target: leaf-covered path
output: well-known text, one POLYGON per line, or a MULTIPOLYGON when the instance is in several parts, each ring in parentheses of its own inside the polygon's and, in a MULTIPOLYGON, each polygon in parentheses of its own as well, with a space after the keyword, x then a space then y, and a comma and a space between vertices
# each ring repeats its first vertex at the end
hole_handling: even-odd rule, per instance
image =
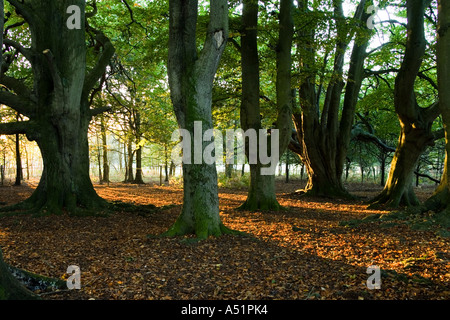
MULTIPOLYGON (((42 294, 43 299, 293 299, 450 299, 450 238, 444 238, 431 231, 413 230, 403 221, 366 223, 344 226, 339 222, 363 218, 373 213, 384 214, 384 211, 368 211, 362 201, 347 202, 318 199, 300 199, 291 193, 300 186, 295 181, 288 184, 279 182, 279 202, 288 209, 280 212, 241 212, 234 209, 245 200, 246 190, 220 189, 220 195, 222 220, 226 226, 248 233, 251 237, 227 236, 197 242, 192 238, 160 238, 147 236, 162 234, 173 222, 179 213, 182 200, 182 189, 171 186, 143 186, 116 184, 96 186, 98 193, 106 199, 168 207, 150 214, 135 212, 118 212, 106 217, 81 217, 53 216, 36 218, 22 215, 0 218, 0 244, 7 262, 17 267, 48 276, 66 279, 68 265, 78 265, 81 270, 81 289, 42 294), (366 272, 369 265, 378 265, 382 270, 381 290, 368 290, 366 283, 369 276, 366 272)), ((29 196, 33 187, 1 187, 0 202, 14 203, 29 196)), ((355 195, 371 196, 374 192, 353 189, 355 195)))

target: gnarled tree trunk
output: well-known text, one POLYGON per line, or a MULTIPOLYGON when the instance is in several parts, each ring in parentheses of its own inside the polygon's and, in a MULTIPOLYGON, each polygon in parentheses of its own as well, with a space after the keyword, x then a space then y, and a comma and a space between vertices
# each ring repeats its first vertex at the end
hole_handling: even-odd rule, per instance
MULTIPOLYGON (((344 59, 348 45, 352 37, 348 32, 343 13, 342 1, 338 0, 333 1, 337 29, 333 73, 327 88, 322 109, 319 105, 322 84, 316 89, 317 70, 313 66, 315 58, 314 40, 315 36, 314 24, 309 17, 308 1, 302 0, 298 2, 299 10, 305 18, 305 23, 299 31, 299 43, 301 72, 304 76, 300 85, 299 95, 300 101, 300 109, 294 109, 294 121, 296 132, 296 141, 292 141, 290 149, 298 154, 307 169, 308 175, 308 181, 306 187, 301 192, 309 195, 331 197, 350 197, 342 182, 342 176, 347 154, 358 95, 364 75, 364 61, 367 55, 366 51, 370 37, 367 28, 363 29, 368 33, 361 42, 355 41, 351 56, 348 78, 345 85, 343 78, 344 59), (345 92, 342 111, 340 113, 341 97, 345 86, 345 92)), ((364 24, 369 16, 365 11, 366 0, 361 0, 357 8, 354 18, 364 24)), ((327 62, 327 54, 323 65, 327 62)))
POLYGON ((73 213, 77 208, 90 209, 97 209, 106 205, 105 201, 96 194, 89 176, 89 153, 87 136, 89 122, 94 115, 104 111, 91 110, 89 104, 89 94, 103 73, 114 51, 110 42, 101 32, 95 31, 99 44, 104 48, 96 65, 86 75, 85 12, 85 2, 80 0, 72 1, 65 0, 55 1, 32 0, 24 3, 9 1, 28 23, 31 35, 31 48, 26 48, 12 40, 5 39, 5 45, 19 51, 30 63, 33 73, 33 89, 28 88, 21 80, 2 75, 1 82, 13 92, 0 92, 0 101, 31 120, 0 125, 0 133, 25 133, 29 140, 36 140, 43 158, 44 168, 40 183, 31 197, 12 209, 21 209, 44 213, 60 213, 65 209, 73 213), (66 24, 68 18, 67 9, 71 4, 80 7, 81 29, 69 29, 66 24))
POLYGON ((390 172, 383 191, 371 201, 371 207, 383 205, 395 207, 402 205, 411 206, 420 204, 413 191, 413 178, 418 159, 427 147, 434 144, 435 136, 431 129, 433 122, 439 114, 439 103, 435 103, 427 108, 421 108, 417 102, 414 90, 414 84, 420 69, 425 51, 426 43, 424 28, 424 16, 429 0, 408 0, 407 5, 408 33, 404 58, 400 69, 395 80, 394 99, 395 108, 401 127, 401 132, 396 150, 391 165, 390 172))

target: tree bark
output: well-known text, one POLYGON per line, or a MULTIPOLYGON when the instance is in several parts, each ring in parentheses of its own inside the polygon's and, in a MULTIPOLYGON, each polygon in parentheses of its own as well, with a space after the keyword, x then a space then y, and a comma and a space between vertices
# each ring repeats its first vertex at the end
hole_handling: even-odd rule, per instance
MULTIPOLYGON (((106 206, 106 202, 96 194, 89 176, 89 152, 87 135, 89 123, 96 111, 90 109, 89 94, 100 77, 114 52, 114 49, 108 39, 100 32, 96 32, 97 41, 104 47, 96 65, 86 75, 85 18, 85 2, 80 0, 71 1, 67 0, 51 1, 34 0, 24 3, 12 2, 16 9, 28 22, 31 35, 31 48, 24 48, 17 44, 21 53, 29 60, 33 73, 33 90, 28 89, 20 80, 4 77, 0 80, 12 89, 16 94, 0 94, 0 102, 4 103, 30 119, 8 128, 18 130, 13 133, 25 133, 28 139, 36 141, 41 151, 44 167, 39 184, 30 198, 14 207, 2 210, 21 209, 39 213, 62 213, 64 209, 70 212, 88 209, 96 209, 106 206), (81 30, 71 30, 66 27, 67 13, 67 6, 76 4, 81 10, 81 30)), ((0 125, 0 132, 4 131, 0 125)))
MULTIPOLYGON (((211 0, 210 5, 210 19, 207 31, 207 36, 201 52, 197 53, 196 34, 196 28, 198 12, 198 4, 196 0, 170 0, 169 5, 170 22, 169 27, 169 49, 168 72, 171 97, 175 113, 180 129, 186 130, 195 140, 194 131, 194 122, 199 121, 202 126, 202 133, 212 128, 212 87, 216 71, 227 40, 228 32, 228 9, 226 0, 211 0)), ((171 236, 194 234, 200 239, 204 239, 210 236, 218 236, 231 231, 222 224, 219 213, 219 206, 216 168, 215 163, 209 164, 203 160, 199 163, 193 163, 183 162, 183 205, 181 213, 174 224, 164 235, 171 236)), ((200 150, 191 149, 191 159, 195 160, 208 144, 200 137, 200 150)))
POLYGON ((418 159, 427 147, 434 144, 435 137, 431 129, 433 122, 439 113, 439 102, 427 108, 420 108, 415 97, 414 86, 415 80, 418 75, 425 51, 426 45, 424 26, 424 15, 428 0, 420 0, 414 1, 408 0, 407 5, 408 33, 404 58, 399 72, 395 80, 394 97, 395 109, 399 119, 401 131, 397 147, 391 165, 390 172, 383 191, 371 201, 371 207, 384 205, 389 207, 408 206, 417 206, 419 202, 413 191, 413 178, 418 159))
POLYGON ((21 135, 17 134, 15 136, 15 141, 16 161, 16 177, 14 185, 16 186, 20 186, 23 179, 23 173, 21 156, 20 147, 20 136, 21 135))

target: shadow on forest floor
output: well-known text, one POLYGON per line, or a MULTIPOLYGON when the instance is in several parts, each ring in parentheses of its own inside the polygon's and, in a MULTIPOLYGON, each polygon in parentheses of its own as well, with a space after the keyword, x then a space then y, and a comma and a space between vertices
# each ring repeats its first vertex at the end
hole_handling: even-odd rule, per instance
MULTIPOLYGON (((335 201, 327 199, 302 199, 288 196, 292 191, 299 188, 297 181, 286 184, 278 181, 279 202, 288 209, 277 212, 247 212, 234 209, 246 199, 246 190, 220 188, 220 204, 222 220, 226 226, 248 233, 250 237, 228 235, 199 242, 181 241, 190 238, 148 238, 147 234, 161 234, 174 222, 181 209, 177 206, 144 217, 130 212, 118 212, 107 217, 72 217, 64 216, 35 218, 28 216, 0 217, 0 243, 6 261, 15 266, 48 276, 65 279, 68 265, 77 265, 81 268, 82 289, 42 295, 46 299, 246 299, 450 299, 450 269, 449 240, 427 231, 412 230, 400 222, 386 226, 379 222, 354 226, 340 225, 341 221, 360 219, 373 213, 360 201, 335 201), (382 269, 381 290, 368 290, 366 282, 369 276, 366 272, 370 265, 377 265, 382 269)), ((96 186, 98 193, 106 199, 160 206, 182 203, 182 188, 151 185, 138 186, 118 184, 96 186)), ((0 188, 0 201, 16 201, 32 191, 30 187, 0 188)), ((370 196, 374 191, 359 190, 361 196, 370 196)))

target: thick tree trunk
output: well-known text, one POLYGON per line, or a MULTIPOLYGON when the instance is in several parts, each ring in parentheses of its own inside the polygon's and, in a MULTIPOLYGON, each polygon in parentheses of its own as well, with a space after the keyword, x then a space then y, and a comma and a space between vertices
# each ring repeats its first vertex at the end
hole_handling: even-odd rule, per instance
POLYGON ((419 201, 415 195, 413 188, 414 178, 414 171, 420 156, 433 139, 431 132, 426 132, 412 128, 407 131, 402 130, 397 148, 392 161, 389 175, 383 190, 380 194, 371 201, 371 206, 386 205, 390 207, 407 206, 419 205, 419 201))
POLYGON ((275 175, 261 175, 261 165, 255 164, 257 165, 250 165, 250 182, 248 194, 246 201, 238 209, 245 210, 253 211, 260 210, 279 210, 281 206, 276 198, 275 187, 275 175))
POLYGON ((138 184, 144 184, 142 170, 142 147, 139 147, 136 151, 136 171, 135 178, 133 182, 133 183, 138 184))
MULTIPOLYGON (((228 9, 226 0, 211 0, 210 5, 210 19, 207 31, 207 36, 202 51, 198 54, 196 40, 196 29, 198 10, 198 3, 194 0, 170 0, 169 5, 170 22, 169 27, 169 51, 168 70, 171 98, 179 127, 189 132, 191 137, 203 141, 202 137, 194 137, 194 124, 199 121, 202 126, 202 133, 213 128, 211 107, 212 103, 212 87, 215 74, 228 37, 228 9)), ((224 227, 220 219, 217 183, 217 175, 215 163, 207 164, 204 159, 199 163, 195 163, 197 157, 202 156, 205 148, 209 143, 202 141, 199 150, 195 146, 191 148, 191 158, 194 163, 189 163, 183 162, 183 183, 184 191, 182 212, 174 224, 164 235, 171 236, 189 234, 195 234, 198 238, 204 239, 211 235, 216 236, 232 231, 224 227)))
POLYGON ((106 201, 99 197, 93 187, 89 174, 89 150, 87 138, 88 124, 90 119, 86 119, 81 123, 65 123, 66 127, 64 131, 59 130, 50 124, 46 125, 42 124, 38 126, 38 135, 35 139, 41 151, 44 167, 42 175, 38 186, 30 198, 19 204, 18 208, 45 213, 62 213, 63 208, 73 213, 78 208, 93 210, 97 210, 107 205, 106 201))
POLYGON ((22 209, 40 213, 61 213, 64 209, 72 213, 80 209, 96 210, 107 205, 96 193, 89 177, 89 152, 87 135, 89 123, 94 114, 89 105, 89 94, 103 72, 113 53, 114 49, 106 37, 97 31, 97 36, 104 49, 96 65, 86 75, 85 16, 85 2, 80 0, 43 1, 34 0, 23 4, 13 4, 23 17, 27 19, 31 35, 31 49, 21 49, 21 53, 31 62, 34 83, 33 90, 28 89, 23 83, 18 84, 16 79, 4 79, 27 104, 11 103, 11 107, 30 118, 28 122, 23 121, 15 123, 16 129, 24 128, 14 133, 25 133, 28 139, 36 141, 40 149, 44 166, 43 173, 38 186, 30 198, 15 206, 2 210, 22 209), (76 4, 81 10, 80 15, 81 28, 70 30, 66 24, 68 6, 76 4))
MULTIPOLYGON (((245 0, 243 3, 241 49, 242 80, 241 125, 244 130, 254 130, 258 133, 261 128, 261 121, 259 101, 260 94, 259 79, 259 70, 257 38, 258 2, 254 0, 245 0)), ((292 39, 293 35, 292 8, 293 4, 291 0, 281 0, 280 7, 279 37, 277 47, 277 108, 278 114, 276 128, 279 132, 279 139, 276 152, 283 154, 289 144, 292 130, 292 119, 291 58, 292 39)), ((247 199, 239 208, 243 210, 277 210, 281 208, 276 198, 275 187, 275 173, 268 175, 263 175, 260 170, 264 167, 258 159, 258 163, 250 163, 250 170, 251 176, 247 199)), ((259 140, 265 137, 258 136, 258 147, 259 140)), ((246 153, 249 154, 247 145, 246 153)))

